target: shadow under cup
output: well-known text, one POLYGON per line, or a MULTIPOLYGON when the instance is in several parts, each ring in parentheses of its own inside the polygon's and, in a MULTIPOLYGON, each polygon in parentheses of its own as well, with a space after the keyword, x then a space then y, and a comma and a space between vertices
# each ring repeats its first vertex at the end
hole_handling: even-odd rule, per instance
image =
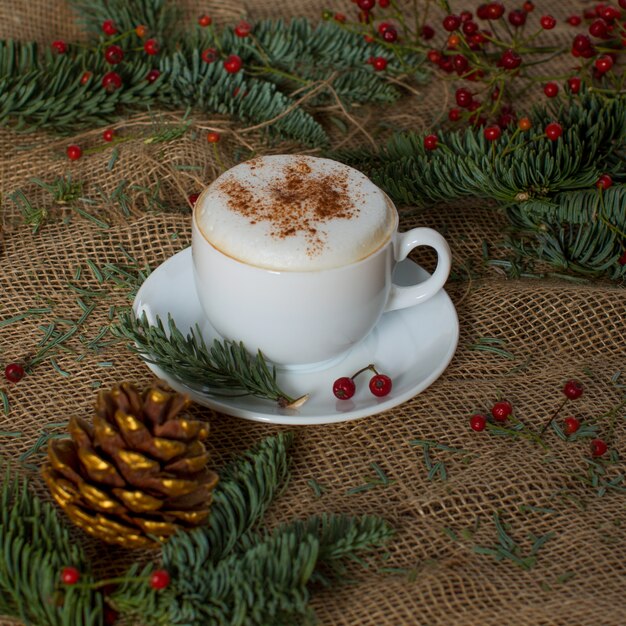
POLYGON ((309 271, 275 271, 244 263, 221 252, 209 242, 198 226, 194 212, 192 231, 192 252, 195 284, 201 306, 214 329, 226 339, 242 342, 251 353, 261 350, 267 359, 280 366, 314 366, 336 359, 365 337, 374 328, 384 311, 390 294, 394 261, 393 234, 377 250, 358 262, 332 269, 309 271))

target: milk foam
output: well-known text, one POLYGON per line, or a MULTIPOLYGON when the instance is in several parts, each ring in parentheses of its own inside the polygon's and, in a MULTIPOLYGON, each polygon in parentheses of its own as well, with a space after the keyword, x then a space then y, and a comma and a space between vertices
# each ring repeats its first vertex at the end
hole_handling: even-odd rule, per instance
POLYGON ((215 180, 201 196, 196 205, 194 218, 199 229, 211 244, 225 254, 248 264, 273 270, 308 271, 334 268, 353 263, 367 257, 386 243, 397 225, 397 216, 391 200, 361 172, 333 160, 301 155, 278 155, 260 157, 233 167, 215 180))

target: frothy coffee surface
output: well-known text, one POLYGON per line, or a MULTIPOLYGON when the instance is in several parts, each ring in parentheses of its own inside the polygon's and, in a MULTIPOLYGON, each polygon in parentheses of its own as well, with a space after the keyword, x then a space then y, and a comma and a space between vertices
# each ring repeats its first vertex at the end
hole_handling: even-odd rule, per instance
POLYGON ((333 268, 359 261, 374 252, 386 242, 396 226, 396 213, 387 196, 361 172, 333 160, 301 155, 262 156, 233 167, 215 180, 200 199, 195 214, 198 227, 213 246, 229 256, 249 264, 275 270, 307 271, 333 268))

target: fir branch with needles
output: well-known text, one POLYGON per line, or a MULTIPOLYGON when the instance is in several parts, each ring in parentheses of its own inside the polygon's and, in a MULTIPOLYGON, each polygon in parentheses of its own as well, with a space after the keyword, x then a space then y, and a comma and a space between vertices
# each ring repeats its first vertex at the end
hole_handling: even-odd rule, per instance
POLYGON ((128 348, 140 356, 144 361, 154 364, 190 387, 217 396, 251 395, 274 401, 282 408, 296 409, 308 399, 308 394, 294 399, 281 389, 277 381, 275 367, 270 368, 260 350, 256 356, 251 355, 240 342, 214 340, 210 347, 206 345, 199 328, 191 329, 186 336, 178 329, 172 317, 168 316, 167 330, 161 318, 156 318, 155 324, 150 324, 144 311, 140 318, 130 313, 121 314, 119 323, 112 329, 113 334, 129 341, 128 348))

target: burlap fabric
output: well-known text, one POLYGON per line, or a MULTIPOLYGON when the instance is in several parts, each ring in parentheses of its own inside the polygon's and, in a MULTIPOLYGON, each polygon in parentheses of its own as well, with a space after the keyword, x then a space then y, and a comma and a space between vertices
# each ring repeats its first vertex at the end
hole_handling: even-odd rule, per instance
MULTIPOLYGON (((528 442, 477 434, 468 429, 469 414, 486 410, 499 397, 507 397, 526 423, 538 429, 561 401, 563 381, 575 376, 585 384, 585 394, 570 411, 581 418, 600 416, 619 403, 622 392, 613 377, 623 366, 625 300, 622 285, 533 279, 512 280, 482 264, 483 240, 496 247, 507 224, 493 209, 469 205, 462 212, 453 206, 405 214, 403 226, 431 225, 446 235, 454 254, 454 270, 447 288, 458 310, 461 332, 458 352, 443 377, 416 398, 385 414, 343 424, 297 428, 292 482, 271 511, 271 524, 322 511, 384 515, 399 531, 384 560, 359 576, 360 584, 318 592, 313 601, 321 625, 332 626, 474 625, 479 626, 617 626, 625 624, 626 542, 623 494, 610 492, 602 497, 572 476, 586 471, 587 444, 562 443, 552 435, 548 452, 528 442), (497 543, 493 512, 498 511, 526 555, 530 550, 529 532, 539 536, 551 531, 555 534, 539 551, 536 565, 530 571, 473 551, 474 545, 491 546, 497 543), (465 455, 433 450, 433 457, 446 462, 448 481, 429 481, 420 448, 409 444, 414 438, 432 440, 471 452, 465 455), (393 483, 356 494, 346 492, 362 484, 371 462, 379 463, 393 483), (513 359, 469 348, 484 336, 503 339, 513 359), (313 479, 325 488, 318 499, 307 482, 313 479)), ((0 416, 0 453, 24 472, 39 464, 43 457, 32 450, 43 434, 63 431, 53 425, 74 414, 89 417, 97 388, 127 379, 144 386, 152 380, 148 369, 120 345, 104 346, 100 355, 84 347, 109 323, 110 307, 128 306, 128 287, 99 281, 86 262, 153 268, 190 243, 190 217, 185 196, 198 191, 220 171, 203 137, 207 127, 225 130, 220 152, 223 166, 234 164, 241 141, 227 121, 194 118, 193 131, 177 141, 155 146, 138 139, 121 145, 119 158, 110 172, 110 148, 70 165, 64 156, 65 145, 75 141, 86 147, 100 143, 100 129, 64 139, 40 133, 18 136, 7 131, 0 132, 0 173, 3 219, 0 277, 1 319, 6 319, 37 307, 53 309, 0 328, 0 361, 4 364, 37 351, 46 327, 56 319, 78 320, 82 314, 75 287, 105 294, 68 345, 77 352, 60 352, 55 358, 65 377, 46 362, 17 385, 4 384, 10 403, 10 414, 0 416), (109 225, 107 229, 61 205, 29 179, 35 176, 47 182, 67 172, 84 183, 83 196, 100 200, 83 208, 109 225), (36 206, 49 210, 51 219, 34 235, 8 196, 20 187, 36 206), (124 180, 130 200, 126 207, 110 197, 124 180)), ((75 40, 81 34, 64 2, 3 1, 0 5, 0 36, 47 42, 58 37, 75 40)), ((193 415, 210 421, 216 465, 279 428, 240 420, 194 406, 193 415)), ((204 11, 228 19, 239 16, 318 15, 323 3, 286 0, 202 3, 185 0, 185 14, 191 18, 204 11)), ((390 113, 417 127, 426 127, 442 112, 441 86, 435 83, 390 113)), ((90 540, 77 533, 104 572, 121 568, 128 554, 90 540)), ((162 124, 181 117, 171 114, 155 120, 144 114, 131 117, 118 124, 128 136, 150 124, 162 124)), ((611 448, 624 451, 626 436, 622 411, 617 413, 611 448)), ((580 7, 551 1, 536 9, 561 18, 580 7)))

